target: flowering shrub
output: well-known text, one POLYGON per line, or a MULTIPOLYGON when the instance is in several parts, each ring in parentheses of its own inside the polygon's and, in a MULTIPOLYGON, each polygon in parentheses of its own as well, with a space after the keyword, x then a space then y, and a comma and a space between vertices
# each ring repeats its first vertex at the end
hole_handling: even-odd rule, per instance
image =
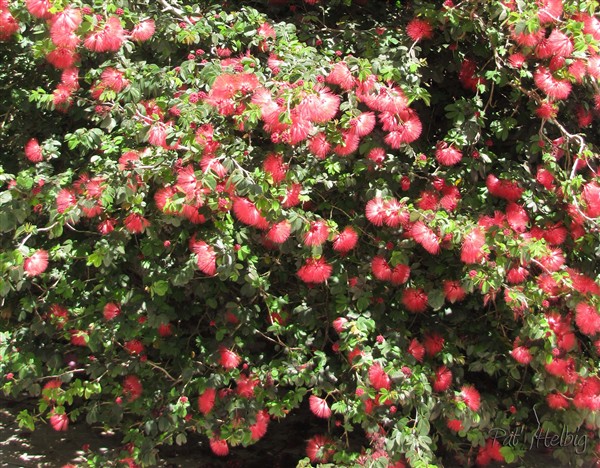
MULTIPOLYGON (((528 443, 507 444, 491 435, 494 428, 523 428, 525 434, 581 430, 590 439, 586 456, 595 458, 600 405, 600 297, 599 272, 600 178, 597 170, 600 103, 600 24, 593 0, 399 2, 278 0, 249 2, 133 1, 0 0, 1 115, 0 385, 9 396, 26 392, 39 397, 38 410, 20 414, 20 423, 31 428, 45 420, 61 432, 78 419, 124 431, 123 463, 154 464, 157 445, 186 443, 188 433, 199 432, 217 457, 268 436, 269 425, 304 404, 316 418, 331 421, 329 433, 314 434, 306 444, 307 461, 370 466, 429 466, 446 456, 461 463, 480 465, 523 458, 528 443), (349 432, 356 432, 362 444, 346 444, 349 432)), ((573 458, 573 447, 558 447, 554 454, 564 462, 573 458)))

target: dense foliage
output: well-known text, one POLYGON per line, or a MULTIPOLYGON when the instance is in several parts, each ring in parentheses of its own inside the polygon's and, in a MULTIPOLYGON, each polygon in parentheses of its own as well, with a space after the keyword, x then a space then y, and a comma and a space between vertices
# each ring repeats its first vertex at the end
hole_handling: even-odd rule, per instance
MULTIPOLYGON (((48 420, 56 430, 68 430, 69 421, 81 420, 124 431, 123 463, 153 464, 159 444, 184 444, 190 431, 200 433, 216 455, 227 456, 230 447, 247 446, 268 435, 269 424, 305 404, 330 430, 307 441, 305 462, 374 466, 435 466, 445 457, 466 465, 521 459, 538 430, 586 435, 586 458, 594 458, 600 422, 600 282, 600 178, 598 171, 600 96, 600 25, 594 0, 412 2, 287 0, 228 2, 180 0, 0 0, 0 386, 7 395, 39 395, 38 411, 19 415, 22 425, 32 427, 48 420), (514 445, 492 436, 496 428, 521 428, 526 437, 514 445)), ((575 459, 576 446, 565 444, 554 451, 563 463, 575 459)))

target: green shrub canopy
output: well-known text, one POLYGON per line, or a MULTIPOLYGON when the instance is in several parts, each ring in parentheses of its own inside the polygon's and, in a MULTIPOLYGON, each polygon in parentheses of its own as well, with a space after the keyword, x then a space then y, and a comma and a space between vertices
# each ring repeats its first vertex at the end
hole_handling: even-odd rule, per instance
MULTIPOLYGON (((154 464, 158 445, 185 443, 190 432, 200 433, 217 457, 268 436, 269 424, 303 405, 329 426, 306 441, 307 464, 432 467, 446 457, 468 465, 521 459, 539 431, 585 433, 585 455, 593 459, 600 422, 599 332, 600 177, 598 171, 600 96, 600 25, 594 0, 411 2, 274 0, 225 3, 187 0, 133 1, 0 0, 0 385, 6 394, 39 396, 37 411, 20 413, 21 424, 30 428, 46 420, 59 432, 78 419, 123 431, 125 449, 118 457, 131 466, 154 464), (494 436, 498 428, 524 427, 525 438, 514 445, 494 436)), ((554 452, 565 464, 582 448, 562 442, 554 452)))

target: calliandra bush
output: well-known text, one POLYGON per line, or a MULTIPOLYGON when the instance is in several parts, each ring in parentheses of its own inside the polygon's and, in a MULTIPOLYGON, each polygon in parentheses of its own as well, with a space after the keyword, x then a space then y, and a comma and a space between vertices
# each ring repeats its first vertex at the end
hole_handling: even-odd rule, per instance
MULTIPOLYGON (((398 2, 350 1, 190 2, 0 0, 0 317, 0 384, 5 394, 39 396, 37 409, 19 414, 20 424, 32 429, 45 421, 63 432, 77 419, 122 431, 126 445, 120 456, 127 464, 154 464, 159 445, 185 444, 190 432, 198 433, 218 457, 267 437, 273 424, 301 406, 330 429, 308 438, 304 463, 331 461, 337 465, 436 466, 446 460, 467 465, 519 460, 526 452, 526 437, 513 447, 491 438, 491 429, 523 427, 530 438, 537 429, 579 431, 590 437, 586 456, 595 460, 599 418, 600 288, 599 275, 600 177, 598 173, 600 23, 592 0, 398 2)), ((564 464, 572 459, 574 447, 557 447, 553 452, 564 464)))

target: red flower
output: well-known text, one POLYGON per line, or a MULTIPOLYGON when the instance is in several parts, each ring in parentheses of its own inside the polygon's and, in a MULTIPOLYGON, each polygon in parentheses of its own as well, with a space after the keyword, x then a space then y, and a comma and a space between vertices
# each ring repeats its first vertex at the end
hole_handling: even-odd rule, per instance
POLYGON ((459 281, 449 280, 443 280, 443 287, 445 298, 451 303, 459 302, 463 300, 466 296, 466 292, 459 281))
POLYGON ((236 197, 233 202, 233 211, 238 220, 245 224, 250 226, 261 227, 266 220, 261 214, 259 210, 256 208, 255 204, 246 198, 236 197))
POLYGON ((408 288, 403 291, 402 298, 402 303, 409 312, 416 313, 421 313, 425 311, 427 307, 427 303, 428 299, 427 295, 424 290, 416 288, 408 288))
POLYGON ((468 264, 478 263, 484 258, 483 247, 485 244, 485 234, 481 229, 475 228, 465 235, 461 250, 461 261, 468 264))
POLYGON ((486 180, 486 185, 490 194, 497 197, 505 199, 509 201, 516 202, 521 196, 523 192, 523 189, 519 187, 517 183, 515 182, 503 179, 499 179, 492 174, 489 174, 486 180))
POLYGON ((133 339, 126 342, 125 341, 124 348, 131 354, 137 355, 143 353, 145 348, 141 341, 140 341, 136 339, 133 339))
POLYGON ((278 184, 284 180, 285 180, 288 168, 288 166, 283 162, 283 158, 281 155, 270 153, 266 157, 263 163, 263 170, 272 176, 274 182, 278 184))
POLYGON ((562 0, 538 0, 538 18, 541 25, 552 24, 557 22, 560 18, 563 12, 563 5, 562 0))
POLYGON ((398 115, 400 119, 399 123, 391 128, 389 133, 385 136, 384 140, 391 148, 396 149, 400 148, 404 144, 409 144, 418 139, 422 131, 422 124, 416 112, 408 108, 400 111, 398 115))
POLYGON ((410 229, 410 234, 416 242, 422 246, 426 251, 433 255, 437 255, 440 251, 440 241, 437 235, 428 227, 421 221, 417 221, 410 229))
POLYGON ((548 37, 549 38, 542 39, 538 44, 536 50, 537 58, 544 59, 556 57, 562 57, 566 58, 570 56, 574 48, 573 44, 570 38, 558 29, 554 29, 548 37))
POLYGON ((402 264, 397 264, 392 270, 390 280, 393 284, 398 285, 403 284, 407 282, 410 275, 410 266, 402 264))
POLYGON ((216 398, 216 390, 213 388, 207 388, 198 398, 197 402, 198 408, 201 413, 205 415, 211 412, 214 406, 216 398))
POLYGON ((425 347, 415 338, 411 340, 411 341, 408 348, 408 351, 418 362, 422 362, 424 358, 425 354, 425 347))
POLYGON ((190 249, 197 255, 197 265, 200 271, 209 276, 215 275, 217 270, 216 261, 216 254, 213 247, 202 240, 197 240, 193 237, 190 241, 190 249))
POLYGON ((315 395, 311 395, 309 399, 309 404, 311 412, 317 417, 326 419, 330 417, 332 413, 325 399, 320 398, 315 395))
POLYGON ((350 130, 345 130, 341 132, 342 142, 333 148, 333 150, 337 155, 342 156, 347 156, 351 154, 358 149, 360 141, 359 136, 350 130))
POLYGON ((257 380, 247 376, 242 373, 238 379, 237 378, 236 385, 236 393, 242 397, 249 399, 254 396, 254 389, 259 382, 257 380))
POLYGON ((600 316, 597 309, 586 303, 580 302, 576 307, 575 321, 582 333, 591 336, 600 332, 600 316))
POLYGON ((409 213, 404 204, 400 202, 394 198, 384 201, 384 208, 385 212, 384 223, 388 226, 394 228, 401 226, 407 225, 409 223, 410 217, 409 213))
POLYGON ((582 195, 586 205, 586 215, 591 218, 595 218, 600 217, 600 185, 595 182, 590 182, 585 184, 583 188, 582 195))
POLYGON ((372 112, 363 112, 358 116, 350 120, 350 125, 355 133, 360 137, 364 137, 372 132, 376 124, 375 114, 372 112))
POLYGON ((522 266, 517 266, 508 270, 506 279, 509 284, 519 284, 523 282, 529 275, 529 271, 522 266))
POLYGON ((114 319, 115 318, 120 315, 121 311, 121 310, 119 305, 115 303, 109 302, 104 306, 103 311, 103 316, 105 320, 109 321, 114 319))
POLYGON ((43 154, 41 148, 37 139, 31 138, 26 144, 24 148, 25 155, 28 160, 34 163, 42 162, 43 158, 43 154))
POLYGON ((345 62, 337 62, 334 66, 330 73, 327 75, 326 80, 329 83, 334 84, 339 86, 343 89, 347 91, 353 89, 355 86, 355 80, 345 62))
POLYGON ((241 359, 239 355, 232 351, 224 347, 220 347, 219 351, 220 357, 219 363, 227 370, 231 370, 239 366, 241 359))
POLYGON ((533 356, 531 354, 530 349, 525 346, 515 346, 510 353, 513 358, 519 363, 523 365, 527 365, 533 360, 533 356))
POLYGON ((123 394, 125 395, 129 402, 133 402, 141 396, 143 389, 141 382, 137 376, 133 375, 129 375, 124 378, 123 383, 123 394))
POLYGON ((480 395, 476 388, 470 385, 466 385, 461 388, 460 397, 471 410, 477 412, 480 406, 480 395))
POLYGON ((153 19, 150 19, 143 21, 133 27, 129 38, 133 41, 143 42, 149 39, 154 34, 155 30, 155 23, 153 19))
POLYGON ((431 39, 433 36, 433 32, 432 27, 427 21, 415 18, 411 20, 408 24, 406 28, 406 32, 410 39, 414 41, 419 41, 423 39, 431 39))
POLYGON ((251 434, 252 440, 258 440, 266 434, 268 426, 270 419, 267 411, 263 410, 257 413, 256 418, 256 422, 249 427, 251 434))
POLYGON ((29 257, 24 260, 24 270, 27 275, 32 277, 37 276, 41 274, 47 269, 48 265, 48 252, 42 249, 35 252, 29 257))
POLYGON ((570 94, 572 87, 569 81, 565 80, 559 80, 553 77, 552 73, 542 66, 540 66, 534 73, 534 83, 550 98, 556 100, 566 99, 570 94))
POLYGON ((50 315, 52 322, 56 325, 57 329, 62 330, 64 326, 68 319, 68 310, 65 308, 57 304, 52 304, 50 307, 50 315))
POLYGON ((164 338, 171 336, 173 333, 172 325, 169 323, 161 323, 158 327, 157 329, 158 335, 164 338))
POLYGON ((329 278, 332 272, 332 266, 327 263, 325 259, 322 257, 317 259, 312 258, 307 259, 304 265, 297 272, 298 277, 305 283, 323 283, 329 278))
POLYGON ((450 386, 452 382, 452 373, 446 366, 442 366, 436 371, 433 384, 433 390, 437 392, 443 392, 447 390, 450 386))
POLYGON ((511 202, 507 204, 506 213, 506 218, 508 223, 511 228, 517 232, 522 232, 526 231, 529 220, 528 214, 524 208, 520 205, 516 203, 511 202))
POLYGON ((209 442, 210 447, 213 453, 218 456, 227 456, 229 453, 229 448, 226 440, 215 438, 211 438, 209 442))
POLYGON ((461 421, 456 419, 451 419, 447 421, 447 426, 451 431, 456 432, 463 430, 463 426, 461 421))
POLYGON ((386 217, 386 212, 385 203, 382 199, 377 197, 372 199, 368 202, 367 202, 365 211, 367 219, 373 224, 377 226, 382 226, 386 217))
POLYGON ((334 118, 338 112, 340 103, 340 97, 332 93, 328 88, 319 86, 315 88, 316 94, 310 94, 305 97, 296 109, 299 117, 315 123, 326 123, 334 118))
POLYGON ((334 320, 332 324, 334 329, 338 334, 342 333, 348 320, 344 317, 339 317, 334 320))
POLYGON ((286 195, 282 201, 282 207, 288 209, 297 205, 300 203, 299 197, 302 190, 302 185, 295 183, 288 187, 286 195))
POLYGON ((111 67, 107 67, 102 73, 100 78, 102 86, 109 88, 117 93, 121 91, 129 85, 129 81, 125 77, 124 73, 115 69, 111 67))
POLYGON ((331 150, 331 144, 327 140, 326 133, 320 132, 310 139, 308 146, 309 151, 313 154, 320 159, 324 159, 331 150))
POLYGON ((304 234, 304 244, 307 246, 318 246, 324 243, 327 239, 329 235, 329 229, 325 221, 321 220, 310 222, 310 227, 308 231, 304 234))
POLYGON ((46 60, 52 65, 56 68, 61 69, 67 69, 71 68, 79 61, 80 57, 74 50, 67 48, 62 47, 58 47, 46 55, 46 60))
POLYGON ((553 394, 548 394, 546 398, 549 407, 554 410, 563 409, 567 409, 569 406, 569 401, 565 397, 565 396, 559 393, 553 394))
POLYGON ((443 165, 448 166, 454 165, 461 161, 462 157, 462 152, 452 145, 447 145, 449 144, 441 140, 436 146, 435 156, 439 163, 443 165))
POLYGON ((383 281, 387 281, 391 280, 392 274, 392 269, 384 258, 379 256, 375 256, 371 262, 371 266, 374 276, 378 279, 383 281))
POLYGON ((56 431, 67 431, 69 424, 69 419, 67 415, 63 413, 59 414, 55 413, 55 409, 51 411, 50 421, 51 427, 56 431))
POLYGON ((327 447, 331 444, 331 440, 327 437, 323 435, 314 435, 308 442, 306 448, 306 453, 308 457, 312 463, 327 463, 327 462, 333 453, 333 450, 327 447))
POLYGON ((501 462, 504 461, 504 458, 500 451, 501 446, 502 447, 498 441, 494 439, 488 439, 485 446, 480 448, 477 457, 476 461, 477 465, 483 466, 489 464, 492 460, 501 462))
POLYGON ((289 238, 291 231, 291 225, 288 220, 284 220, 277 223, 272 226, 266 235, 267 239, 277 244, 281 244, 285 242, 289 238))
POLYGON ((70 339, 70 343, 75 346, 86 347, 89 339, 89 336, 87 332, 81 330, 77 330, 73 329, 74 330, 69 330, 70 335, 71 335, 70 339))
POLYGON ((437 333, 429 333, 425 336, 424 343, 424 347, 426 351, 427 356, 432 357, 439 353, 443 348, 445 340, 442 336, 437 333))
POLYGON ((370 160, 374 162, 375 164, 380 165, 383 163, 386 157, 386 153, 384 149, 379 147, 370 150, 367 156, 370 160))
POLYGON ((333 240, 333 249, 338 252, 344 254, 354 249, 357 244, 358 240, 358 235, 354 229, 350 226, 346 226, 344 230, 335 236, 333 240))
POLYGON ((26 7, 30 14, 35 17, 41 19, 49 19, 52 15, 49 10, 53 7, 49 0, 26 0, 26 7))
POLYGON ((387 373, 383 369, 380 363, 375 363, 370 366, 368 371, 368 375, 371 386, 377 390, 385 389, 388 390, 391 388, 391 381, 387 373))
POLYGON ((146 219, 140 215, 136 213, 132 213, 127 216, 123 222, 125 229, 129 232, 133 234, 139 234, 143 232, 151 223, 146 219))

